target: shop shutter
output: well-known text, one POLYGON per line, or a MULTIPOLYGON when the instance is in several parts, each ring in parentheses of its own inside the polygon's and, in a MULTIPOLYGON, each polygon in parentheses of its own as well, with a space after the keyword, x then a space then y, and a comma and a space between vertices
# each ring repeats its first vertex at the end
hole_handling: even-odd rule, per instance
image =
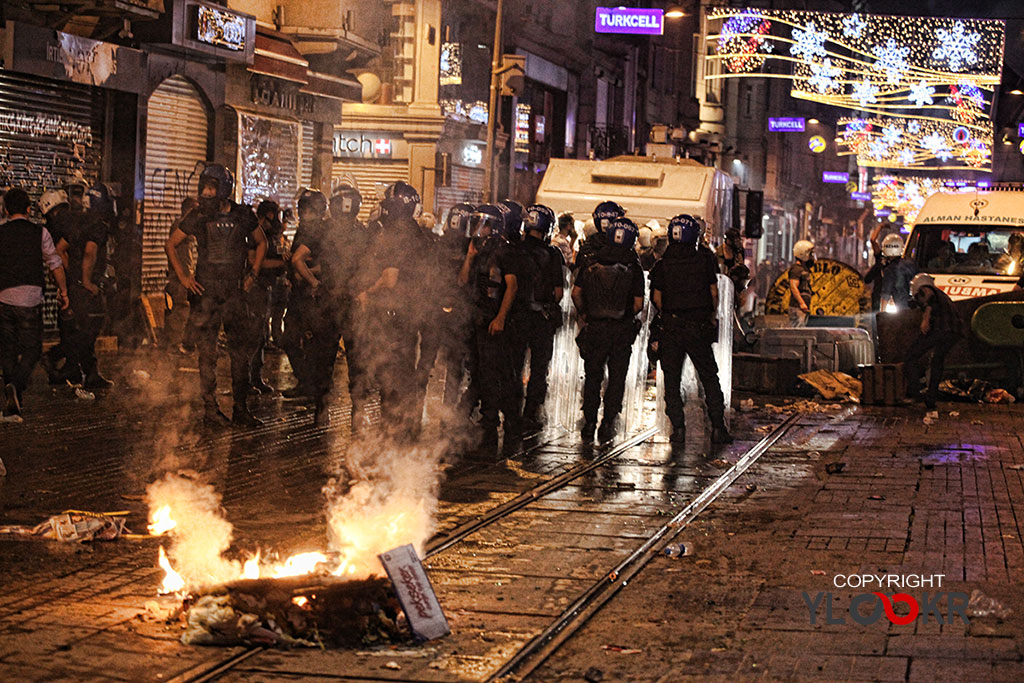
POLYGON ((477 205, 481 203, 483 199, 484 170, 455 165, 452 169, 452 179, 451 186, 438 188, 436 192, 435 209, 435 215, 440 222, 449 209, 456 204, 465 202, 470 204, 477 205))
MULTIPOLYGON (((19 186, 25 188, 36 201, 45 189, 58 188, 77 177, 90 184, 98 179, 103 150, 105 98, 101 90, 78 84, 55 81, 0 69, 0 186, 19 186)), ((44 324, 48 330, 56 329, 56 289, 48 278, 44 315, 44 324)))
MULTIPOLYGON (((303 122, 302 127, 302 138, 301 142, 302 146, 301 171, 300 185, 303 187, 311 187, 313 184, 313 162, 315 151, 315 124, 310 122, 303 122)), ((321 188, 326 194, 330 188, 321 188)))
POLYGON ((149 98, 147 119, 144 200, 142 283, 143 292, 150 293, 161 291, 166 283, 167 262, 164 247, 171 225, 179 215, 181 201, 188 196, 196 196, 199 176, 207 158, 208 114, 194 86, 181 76, 173 76, 162 83, 149 98))
POLYGON ((409 166, 407 161, 387 162, 376 161, 372 162, 355 162, 342 160, 335 158, 332 167, 332 185, 336 185, 347 175, 355 178, 358 188, 363 198, 361 211, 359 215, 360 219, 365 220, 371 211, 377 204, 377 184, 388 185, 398 181, 409 182, 409 166))

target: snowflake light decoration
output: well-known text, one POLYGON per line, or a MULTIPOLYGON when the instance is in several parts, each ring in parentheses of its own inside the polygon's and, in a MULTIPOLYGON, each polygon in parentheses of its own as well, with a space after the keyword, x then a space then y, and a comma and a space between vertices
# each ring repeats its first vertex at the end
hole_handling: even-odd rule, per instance
POLYGON ((920 122, 916 120, 912 120, 907 124, 907 128, 908 132, 915 134, 920 133, 921 127, 920 122))
POLYGON ((814 22, 807 23, 804 30, 795 27, 792 32, 794 43, 790 49, 791 54, 801 57, 805 62, 810 63, 816 58, 823 58, 826 54, 824 46, 828 34, 818 30, 814 22))
POLYGON ((834 67, 830 59, 826 58, 823 62, 819 63, 815 62, 810 65, 811 76, 808 80, 809 85, 821 93, 825 93, 829 91, 838 89, 839 84, 835 79, 840 75, 841 71, 838 67, 834 67))
POLYGON ((933 50, 932 57, 938 61, 946 61, 952 71, 961 72, 965 65, 973 65, 977 63, 978 56, 975 50, 977 44, 981 37, 979 33, 966 31, 962 21, 957 21, 951 30, 939 29, 935 32, 941 45, 933 50))
POLYGON ((948 146, 945 137, 936 132, 934 132, 920 140, 920 145, 925 149, 933 153, 934 155, 939 156, 940 152, 947 151, 948 153, 948 146))
POLYGON ((896 145, 900 143, 903 133, 900 129, 894 126, 888 126, 883 129, 881 138, 888 145, 896 145))
POLYGON ((754 71, 764 63, 767 54, 771 53, 775 46, 767 40, 772 24, 757 11, 750 11, 731 18, 724 22, 716 48, 717 53, 722 55, 725 66, 731 73, 741 73, 754 71))
POLYGON ((842 23, 843 27, 843 35, 848 38, 860 38, 864 29, 867 27, 867 23, 856 13, 845 18, 842 23))
POLYGON ((872 51, 876 58, 873 68, 879 71, 885 71, 888 83, 900 83, 902 73, 908 68, 907 59, 910 52, 910 47, 900 47, 893 38, 889 38, 884 46, 876 45, 872 51))
POLYGON ((937 90, 922 79, 916 84, 911 84, 910 87, 911 92, 908 98, 908 100, 914 103, 917 107, 921 107, 927 104, 931 105, 935 102, 933 96, 937 90))
POLYGON ((874 103, 878 102, 877 95, 879 91, 878 87, 867 78, 865 78, 860 81, 853 84, 853 89, 852 98, 863 104, 870 103, 874 103))
POLYGON ((916 157, 913 151, 909 149, 904 149, 899 152, 898 158, 902 166, 913 166, 916 162, 916 157))
POLYGON ((877 159, 881 159, 887 156, 889 151, 889 146, 882 140, 875 140, 869 144, 869 154, 877 159))

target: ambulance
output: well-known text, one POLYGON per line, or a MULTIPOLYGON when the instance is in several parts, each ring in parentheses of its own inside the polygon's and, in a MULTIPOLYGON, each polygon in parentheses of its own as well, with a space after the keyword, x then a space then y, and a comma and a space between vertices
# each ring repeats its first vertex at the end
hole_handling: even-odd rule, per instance
POLYGON ((905 252, 916 264, 919 271, 933 276, 937 286, 955 301, 993 295, 1011 291, 1024 273, 1024 188, 997 187, 993 189, 954 193, 937 193, 928 198, 918 216, 908 240, 905 252))

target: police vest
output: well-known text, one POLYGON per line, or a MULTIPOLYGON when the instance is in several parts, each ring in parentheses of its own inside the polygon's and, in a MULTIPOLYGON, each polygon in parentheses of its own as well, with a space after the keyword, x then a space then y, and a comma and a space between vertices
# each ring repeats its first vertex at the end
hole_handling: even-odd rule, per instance
POLYGON ((556 258, 553 249, 539 240, 528 239, 523 242, 523 250, 534 266, 532 288, 532 303, 539 305, 555 302, 554 290, 560 283, 552 281, 551 273, 554 267, 553 262, 556 258))
POLYGON ((489 239, 484 245, 475 260, 475 283, 476 301, 479 306, 486 309, 497 311, 504 296, 506 286, 504 278, 507 273, 503 272, 500 260, 508 246, 499 240, 489 239))
POLYGON ((586 315, 588 320, 623 320, 632 309, 633 298, 631 285, 633 274, 629 265, 622 263, 605 263, 598 262, 588 265, 584 290, 586 315))
POLYGON ((711 309, 713 305, 710 287, 707 283, 712 273, 708 272, 711 266, 712 259, 706 258, 699 252, 695 250, 691 253, 663 259, 661 267, 663 271, 662 310, 671 313, 699 309, 711 309))
POLYGON ((234 280, 241 279, 246 269, 248 249, 247 237, 256 226, 254 222, 250 224, 241 206, 234 206, 229 213, 199 217, 201 236, 199 245, 197 267, 197 279, 234 280))

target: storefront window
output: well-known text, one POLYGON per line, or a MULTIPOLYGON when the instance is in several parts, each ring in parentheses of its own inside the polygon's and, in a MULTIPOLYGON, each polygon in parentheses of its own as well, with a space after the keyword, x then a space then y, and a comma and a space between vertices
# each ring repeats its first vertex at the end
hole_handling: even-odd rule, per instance
POLYGON ((239 118, 240 181, 243 203, 254 204, 263 199, 272 199, 286 206, 290 206, 298 189, 298 179, 300 166, 299 123, 267 118, 242 113, 239 118))

